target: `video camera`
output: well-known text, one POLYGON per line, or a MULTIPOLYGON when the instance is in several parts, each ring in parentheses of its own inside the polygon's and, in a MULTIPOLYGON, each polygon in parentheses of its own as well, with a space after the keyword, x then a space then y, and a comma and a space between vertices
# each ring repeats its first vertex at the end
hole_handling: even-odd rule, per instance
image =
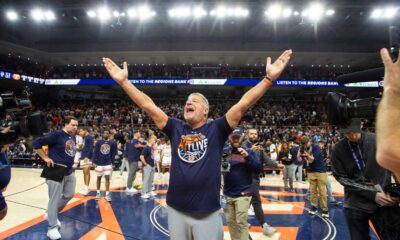
POLYGON ((25 88, 23 91, 24 98, 17 98, 13 92, 0 93, 0 132, 4 131, 8 128, 10 129, 4 133, 0 133, 0 146, 1 146, 15 142, 20 136, 25 137, 32 136, 34 137, 43 135, 48 129, 45 117, 40 111, 31 112, 32 107, 31 102, 29 99, 30 93, 29 88, 25 88))
POLYGON ((239 153, 238 148, 232 148, 228 150, 224 150, 222 157, 221 164, 221 173, 225 174, 230 172, 231 164, 229 162, 228 157, 233 154, 240 154, 240 151, 239 153))
MULTIPOLYGON (((329 123, 343 128, 349 125, 352 118, 358 118, 371 119, 375 118, 377 107, 381 98, 369 98, 350 100, 346 95, 339 93, 331 92, 326 96, 327 103, 328 119, 329 123)), ((384 68, 382 67, 343 75, 338 77, 337 81, 341 84, 361 82, 377 81, 383 78, 384 74, 384 68)), ((399 55, 400 39, 400 27, 391 26, 389 29, 390 39, 390 45, 389 52, 393 61, 396 61, 399 55)))

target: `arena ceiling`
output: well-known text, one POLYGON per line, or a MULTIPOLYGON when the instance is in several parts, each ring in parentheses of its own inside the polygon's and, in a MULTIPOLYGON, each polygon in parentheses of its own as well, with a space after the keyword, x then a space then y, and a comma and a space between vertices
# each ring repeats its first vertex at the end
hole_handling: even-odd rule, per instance
MULTIPOLYGON (((1 2, 1 15, 0 26, 2 30, 0 48, 4 53, 13 49, 20 52, 29 53, 63 64, 97 63, 103 55, 114 56, 133 63, 155 64, 210 63, 236 65, 264 63, 264 59, 267 54, 277 55, 282 50, 290 48, 299 53, 294 61, 299 65, 305 64, 368 65, 377 63, 379 49, 389 45, 389 27, 400 20, 400 10, 394 19, 376 20, 369 17, 375 7, 399 6, 400 4, 380 1, 324 1, 324 6, 335 11, 334 15, 324 18, 317 23, 309 21, 302 14, 279 20, 271 20, 263 13, 273 1, 146 1, 147 5, 157 14, 149 21, 132 20, 127 17, 112 17, 106 21, 88 17, 88 11, 99 7, 99 2, 113 11, 127 12, 130 6, 138 5, 138 1, 60 1, 37 1, 9 0, 1 2), (200 19, 172 19, 168 14, 168 9, 179 5, 196 6, 200 4, 209 12, 221 3, 227 6, 240 6, 248 10, 248 16, 244 18, 217 18, 209 15, 200 19), (37 7, 53 10, 56 19, 51 22, 34 22, 30 17, 30 11, 37 7), (19 13, 19 21, 12 22, 3 17, 10 8, 19 13)), ((282 5, 301 12, 311 1, 279 1, 282 5)))

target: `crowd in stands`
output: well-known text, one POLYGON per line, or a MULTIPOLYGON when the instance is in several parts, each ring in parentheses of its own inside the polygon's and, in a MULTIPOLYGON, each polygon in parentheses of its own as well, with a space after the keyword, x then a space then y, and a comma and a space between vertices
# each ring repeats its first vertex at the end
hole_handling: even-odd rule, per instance
MULTIPOLYGON (((128 68, 130 77, 135 78, 147 79, 158 78, 262 78, 265 72, 265 65, 230 66, 224 65, 211 66, 194 64, 174 65, 152 64, 129 64, 128 68)), ((64 66, 39 63, 20 56, 8 55, 0 55, 0 70, 6 71, 10 71, 35 77, 57 79, 71 79, 94 78, 110 78, 101 64, 94 65, 86 64, 69 64, 64 66)), ((289 80, 293 79, 298 80, 308 80, 312 79, 321 80, 331 80, 342 74, 348 73, 353 70, 347 66, 332 65, 327 67, 327 65, 301 66, 300 67, 291 65, 280 77, 280 79, 289 80)))

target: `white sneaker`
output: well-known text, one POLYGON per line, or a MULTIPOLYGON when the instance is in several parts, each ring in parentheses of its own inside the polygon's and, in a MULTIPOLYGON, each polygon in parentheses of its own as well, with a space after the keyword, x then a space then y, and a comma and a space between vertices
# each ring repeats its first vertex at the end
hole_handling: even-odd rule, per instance
POLYGON ((157 196, 157 193, 156 193, 152 191, 151 193, 150 191, 150 196, 155 197, 153 196, 157 196))
MULTIPOLYGON (((58 228, 61 228, 61 223, 57 218, 57 224, 58 228)), ((47 222, 48 219, 48 213, 45 213, 44 218, 47 222)))
POLYGON ((112 200, 110 194, 106 194, 105 196, 105 200, 109 202, 113 201, 112 200))
POLYGON ((101 193, 100 192, 96 194, 95 199, 95 200, 99 201, 97 200, 100 200, 101 196, 101 193))
POLYGON ((152 191, 154 191, 155 190, 155 186, 152 186, 152 191))
POLYGON ((61 239, 61 235, 57 228, 53 228, 49 230, 48 229, 47 236, 48 238, 52 240, 54 240, 61 239))
POLYGON ((248 210, 248 215, 250 216, 254 216, 255 214, 253 207, 250 207, 248 210))
POLYGON ((141 198, 146 199, 150 198, 150 195, 148 194, 143 194, 142 193, 141 198))
POLYGON ((81 194, 85 196, 87 196, 90 191, 89 190, 87 187, 85 187, 80 191, 80 195, 81 194))
POLYGON ((134 193, 135 194, 139 192, 137 189, 133 188, 128 189, 127 187, 126 191, 129 193, 134 193))
POLYGON ((263 231, 264 235, 271 237, 273 235, 277 232, 275 228, 272 227, 266 223, 264 223, 263 226, 263 231))

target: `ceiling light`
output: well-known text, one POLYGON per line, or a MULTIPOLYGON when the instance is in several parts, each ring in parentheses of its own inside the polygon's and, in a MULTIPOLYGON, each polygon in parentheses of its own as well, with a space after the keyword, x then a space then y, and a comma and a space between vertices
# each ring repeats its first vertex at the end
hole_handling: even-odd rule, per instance
POLYGON ((18 19, 18 15, 17 12, 13 11, 14 10, 9 10, 8 12, 7 10, 6 16, 8 20, 12 21, 16 21, 18 19))
POLYGON ((42 10, 37 8, 35 10, 34 8, 31 12, 31 16, 35 21, 39 22, 43 20, 44 19, 44 15, 42 10))
POLYGON ((89 10, 87 13, 87 15, 91 18, 97 17, 96 16, 96 12, 92 10, 89 10))

